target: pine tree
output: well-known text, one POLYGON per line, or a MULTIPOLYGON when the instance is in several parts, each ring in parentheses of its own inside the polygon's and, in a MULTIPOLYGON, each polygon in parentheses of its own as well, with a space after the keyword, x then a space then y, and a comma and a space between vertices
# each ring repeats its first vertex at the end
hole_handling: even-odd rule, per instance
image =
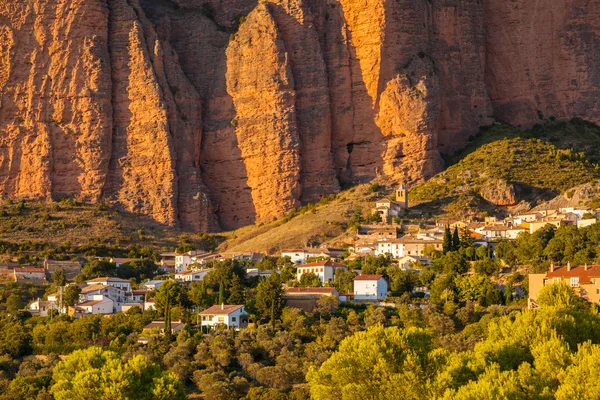
POLYGON ((452 241, 452 237, 449 226, 446 226, 444 233, 443 242, 443 254, 445 254, 450 251, 452 251, 453 246, 452 241))
POLYGON ((460 242, 460 238, 458 230, 458 227, 455 227, 453 235, 452 246, 453 247, 453 251, 458 251, 460 248, 461 243, 460 242))
POLYGON ((228 299, 229 304, 236 304, 234 305, 244 304, 245 298, 244 288, 241 283, 241 280, 237 274, 234 274, 231 281, 230 292, 228 299))
POLYGON ((221 280, 219 286, 219 297, 218 304, 224 304, 225 298, 225 290, 223 280, 221 280))

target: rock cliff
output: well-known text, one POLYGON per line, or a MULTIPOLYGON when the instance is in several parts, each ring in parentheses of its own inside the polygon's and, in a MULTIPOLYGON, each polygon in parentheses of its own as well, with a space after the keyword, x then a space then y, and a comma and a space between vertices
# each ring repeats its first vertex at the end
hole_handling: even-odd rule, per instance
POLYGON ((461 148, 478 128, 497 119, 525 127, 549 117, 561 118, 580 117, 600 124, 600 3, 582 0, 334 0, 4 0, 0 5, 0 193, 5 196, 50 199, 73 197, 92 203, 105 199, 127 211, 188 230, 202 231, 233 228, 256 222, 269 221, 298 206, 338 191, 341 185, 383 177, 393 181, 421 182, 439 171, 443 165, 440 154, 461 148))

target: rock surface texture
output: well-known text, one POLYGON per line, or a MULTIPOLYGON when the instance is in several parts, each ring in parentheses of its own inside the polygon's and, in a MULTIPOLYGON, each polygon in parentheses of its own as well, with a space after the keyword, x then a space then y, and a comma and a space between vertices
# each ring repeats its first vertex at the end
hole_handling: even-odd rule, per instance
MULTIPOLYGON (((127 211, 187 230, 211 231, 271 220, 298 206, 338 191, 342 185, 382 177, 394 181, 419 182, 437 173, 443 166, 440 154, 461 148, 480 127, 497 119, 526 128, 544 118, 580 117, 600 124, 600 3, 584 0, 283 0, 5 0, 0 3, 0 194, 17 198, 57 199, 70 196, 88 202, 107 200, 127 211)), ((510 195, 499 200, 511 203, 510 195)))

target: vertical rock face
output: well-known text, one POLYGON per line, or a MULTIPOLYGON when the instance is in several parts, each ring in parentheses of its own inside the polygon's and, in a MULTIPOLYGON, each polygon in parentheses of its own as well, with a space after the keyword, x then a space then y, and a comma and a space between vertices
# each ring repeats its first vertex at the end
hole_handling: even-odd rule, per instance
POLYGON ((227 88, 232 97, 236 113, 235 119, 231 122, 236 131, 237 143, 246 167, 248 185, 251 190, 253 203, 261 206, 256 208, 256 221, 270 220, 299 205, 300 189, 299 181, 300 177, 299 140, 295 102, 294 79, 283 41, 267 6, 263 4, 251 12, 227 50, 227 88))
POLYGON ((441 153, 461 148, 473 133, 496 118, 518 125, 532 125, 542 117, 579 117, 600 123, 600 4, 584 0, 431 0, 108 0, 6 0, 0 3, 0 193, 7 196, 52 199, 68 196, 92 202, 107 198, 126 210, 191 231, 229 229, 256 222, 268 221, 300 205, 338 191, 341 184, 367 181, 379 175, 393 181, 418 182, 442 169, 441 153))
POLYGON ((562 118, 578 116, 596 123, 600 121, 600 16, 600 3, 586 0, 551 0, 506 2, 495 0, 486 2, 487 48, 486 80, 495 113, 500 119, 516 125, 530 125, 539 121, 539 116, 562 118))

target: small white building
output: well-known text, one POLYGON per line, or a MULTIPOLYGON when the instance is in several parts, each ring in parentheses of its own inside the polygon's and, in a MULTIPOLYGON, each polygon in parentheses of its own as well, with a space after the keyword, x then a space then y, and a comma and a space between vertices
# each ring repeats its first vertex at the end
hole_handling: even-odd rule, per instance
POLYGON ((149 292, 150 294, 150 290, 133 290, 130 292, 125 293, 125 299, 127 303, 139 303, 143 304, 145 299, 145 297, 149 292))
POLYGON ((90 299, 82 303, 77 304, 76 307, 83 310, 87 313, 92 314, 112 314, 114 311, 114 302, 109 298, 105 296, 101 295, 95 295, 90 299))
POLYGON ((131 283, 127 280, 115 277, 100 277, 87 281, 87 285, 97 285, 95 284, 101 285, 110 286, 121 289, 127 292, 131 291, 131 283))
POLYGON ((426 266, 430 265, 431 261, 431 259, 427 257, 423 256, 412 256, 407 255, 399 259, 398 262, 400 269, 407 270, 412 270, 414 265, 415 264, 419 262, 424 266, 426 266))
POLYGON ((325 260, 323 261, 315 262, 302 265, 297 268, 297 281, 300 281, 303 274, 310 273, 317 275, 323 284, 334 281, 335 271, 340 269, 347 272, 347 266, 343 264, 329 260, 325 260))
POLYGON ((322 252, 318 249, 311 250, 307 249, 290 249, 281 251, 281 257, 290 257, 291 261, 296 264, 304 264, 310 257, 315 257, 322 252))
POLYGON ((218 325, 225 325, 229 328, 237 329, 246 327, 248 323, 248 315, 245 310, 243 305, 228 305, 223 304, 219 305, 215 305, 205 310, 200 313, 201 319, 201 326, 210 329, 215 327, 218 325))
POLYGON ((208 255, 208 253, 204 251, 197 251, 193 250, 182 254, 175 254, 175 273, 183 272, 188 270, 190 265, 196 262, 197 258, 204 255, 208 255))
POLYGON ((30 313, 38 315, 42 317, 47 317, 52 310, 58 310, 57 302, 53 301, 46 301, 38 299, 29 305, 28 310, 30 313))
POLYGON ((155 302, 153 298, 149 299, 146 299, 144 303, 144 310, 155 310, 155 302))
POLYGON ((386 298, 388 290, 388 285, 383 275, 359 275, 354 278, 354 300, 364 300, 379 301, 386 298))
POLYGON ((142 288, 148 290, 156 290, 160 288, 160 287, 164 282, 164 280, 151 280, 141 284, 142 288))
POLYGON ((389 254, 394 258, 398 259, 407 256, 423 256, 426 249, 429 248, 439 251, 443 251, 443 241, 434 239, 424 240, 420 240, 408 236, 398 239, 388 240, 384 240, 377 243, 377 249, 375 253, 376 256, 389 254))
POLYGON ((175 280, 183 282, 197 282, 202 281, 207 274, 213 270, 211 269, 205 269, 201 270, 194 271, 190 270, 178 273, 175 274, 175 280))

